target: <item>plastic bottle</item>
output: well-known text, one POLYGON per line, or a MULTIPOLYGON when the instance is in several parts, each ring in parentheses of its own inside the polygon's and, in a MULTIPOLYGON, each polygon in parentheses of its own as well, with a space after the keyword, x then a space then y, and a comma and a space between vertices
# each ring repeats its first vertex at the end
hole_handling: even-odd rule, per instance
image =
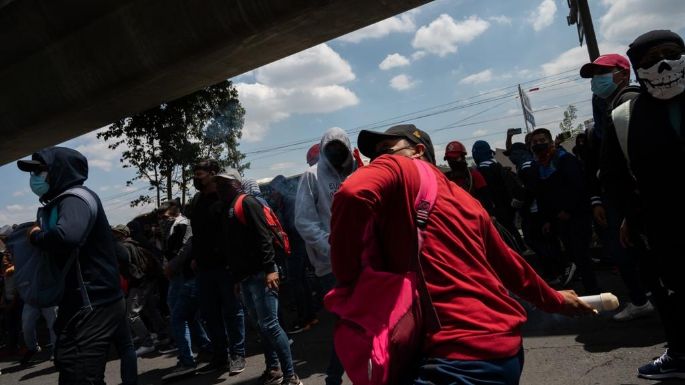
POLYGON ((579 299, 586 303, 593 308, 598 311, 609 311, 617 309, 619 306, 619 302, 617 297, 611 293, 602 293, 598 295, 587 296, 579 297, 579 299))

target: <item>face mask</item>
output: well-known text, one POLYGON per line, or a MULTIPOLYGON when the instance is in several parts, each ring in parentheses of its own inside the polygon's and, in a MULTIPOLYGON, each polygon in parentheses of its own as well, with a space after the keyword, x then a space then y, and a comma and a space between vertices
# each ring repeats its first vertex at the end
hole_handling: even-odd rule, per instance
POLYGON ((202 184, 202 179, 198 178, 193 178, 193 185, 198 191, 202 191, 204 188, 205 187, 203 183, 202 184))
POLYGON ((30 179, 30 187, 33 192, 39 197, 41 197, 49 191, 50 187, 46 180, 47 173, 42 173, 38 175, 31 174, 30 179))
POLYGON ((454 171, 459 173, 463 173, 467 170, 468 166, 467 162, 464 160, 457 161, 453 160, 449 160, 448 163, 449 167, 454 171))
POLYGON ((539 143, 532 146, 532 149, 535 154, 541 154, 547 152, 550 147, 550 144, 548 143, 539 143))
POLYGON ((613 73, 607 73, 609 74, 595 75, 591 80, 591 89, 594 94, 603 99, 606 99, 613 94, 617 87, 613 80, 613 73))
POLYGON ((646 69, 642 68, 637 69, 637 75, 642 84, 650 95, 657 99, 667 100, 679 95, 685 90, 685 54, 678 59, 674 60, 663 60, 646 69))

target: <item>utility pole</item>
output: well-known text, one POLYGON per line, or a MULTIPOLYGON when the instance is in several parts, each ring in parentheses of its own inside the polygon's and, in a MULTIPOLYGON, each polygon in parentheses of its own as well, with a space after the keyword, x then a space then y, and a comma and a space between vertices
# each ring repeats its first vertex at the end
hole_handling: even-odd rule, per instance
POLYGON ((593 61, 600 56, 599 49, 597 43, 588 2, 588 0, 567 0, 570 11, 567 21, 568 25, 576 24, 577 26, 580 45, 582 46, 584 39, 586 43, 590 60, 593 61))

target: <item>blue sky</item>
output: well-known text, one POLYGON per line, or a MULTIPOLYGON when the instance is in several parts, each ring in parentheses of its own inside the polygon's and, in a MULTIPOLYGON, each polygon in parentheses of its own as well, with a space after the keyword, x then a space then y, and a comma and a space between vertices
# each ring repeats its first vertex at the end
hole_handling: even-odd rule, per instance
MULTIPOLYGON (((383 130, 393 123, 406 120, 431 134, 439 160, 449 140, 461 140, 469 149, 475 140, 482 139, 502 148, 507 127, 523 127, 520 102, 514 93, 519 82, 524 89, 539 87, 530 97, 537 124, 557 131, 564 110, 569 103, 578 106, 579 122, 591 116, 589 81, 578 77, 578 67, 589 60, 586 47, 579 47, 576 26, 566 26, 567 0, 533 0, 525 1, 440 0, 233 78, 247 112, 243 138, 240 147, 252 164, 245 176, 257 179, 296 174, 304 170, 306 149, 317 141, 326 129, 336 126, 347 130, 354 145, 359 128, 383 130), (276 146, 290 145, 284 150, 272 150, 276 146)), ((590 5, 601 53, 625 53, 627 46, 637 35, 652 29, 671 29, 685 36, 685 5, 679 0, 594 0, 590 5)), ((100 194, 112 224, 120 223, 150 208, 130 208, 127 203, 146 188, 142 181, 128 188, 125 183, 134 173, 121 167, 119 151, 113 151, 92 132, 62 144, 80 150, 88 157, 91 170, 87 185, 100 194)), ((0 168, 0 225, 31 220, 39 203, 28 187, 28 177, 12 163, 0 168)))

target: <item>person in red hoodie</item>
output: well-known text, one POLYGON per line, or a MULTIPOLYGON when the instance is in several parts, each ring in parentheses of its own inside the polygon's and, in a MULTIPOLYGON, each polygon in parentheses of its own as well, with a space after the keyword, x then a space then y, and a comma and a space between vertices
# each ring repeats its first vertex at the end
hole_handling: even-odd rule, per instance
MULTIPOLYGON (((427 288, 441 324, 440 330, 427 336, 414 379, 412 384, 470 383, 476 384, 518 384, 523 364, 522 339, 520 329, 527 317, 524 308, 509 294, 509 290, 546 311, 573 315, 590 314, 594 311, 571 291, 556 291, 549 287, 522 258, 508 247, 498 234, 487 212, 470 194, 449 181, 437 167, 433 167, 438 186, 437 198, 425 231, 422 264, 427 288)), ((399 273, 406 272, 417 248, 414 202, 420 186, 420 178, 412 159, 417 158, 436 164, 434 150, 429 135, 410 124, 392 127, 384 133, 361 130, 358 140, 359 151, 373 160, 370 164, 351 175, 336 194, 333 201, 330 237, 332 268, 339 285, 353 285, 362 270, 360 258, 365 247, 377 247, 385 252, 370 264, 376 269, 399 273), (368 225, 375 229, 374 246, 360 242, 368 225)))

